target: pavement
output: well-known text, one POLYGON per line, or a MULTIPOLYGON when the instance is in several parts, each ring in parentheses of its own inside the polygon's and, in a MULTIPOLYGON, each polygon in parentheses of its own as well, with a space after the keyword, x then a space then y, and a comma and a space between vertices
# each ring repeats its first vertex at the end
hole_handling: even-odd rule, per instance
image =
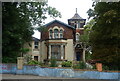
POLYGON ((86 79, 74 78, 70 78, 56 77, 45 77, 41 76, 29 75, 21 75, 7 74, 0 74, 0 79, 2 76, 2 80, 0 81, 119 81, 117 80, 105 80, 101 79, 103 80, 95 79, 86 79))
POLYGON ((2 79, 79 79, 77 78, 69 78, 57 77, 47 77, 39 76, 35 75, 37 76, 33 75, 21 75, 9 74, 2 74, 2 79))

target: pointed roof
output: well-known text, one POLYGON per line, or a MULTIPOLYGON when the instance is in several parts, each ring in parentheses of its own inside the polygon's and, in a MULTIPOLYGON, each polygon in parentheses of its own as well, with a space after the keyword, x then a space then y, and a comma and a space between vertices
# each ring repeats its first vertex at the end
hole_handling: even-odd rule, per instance
POLYGON ((83 19, 82 16, 81 18, 77 12, 77 8, 76 7, 76 12, 72 18, 70 19, 83 19))
POLYGON ((56 22, 63 25, 68 27, 69 28, 75 29, 74 28, 74 27, 65 23, 62 22, 58 20, 54 20, 50 22, 45 25, 46 26, 47 26, 55 22, 56 22))

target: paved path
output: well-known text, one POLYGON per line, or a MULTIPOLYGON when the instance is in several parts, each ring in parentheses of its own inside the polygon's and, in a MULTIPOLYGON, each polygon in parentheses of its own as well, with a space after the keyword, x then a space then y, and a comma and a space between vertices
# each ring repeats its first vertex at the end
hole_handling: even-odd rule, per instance
MULTIPOLYGON (((45 77, 41 76, 29 75, 20 75, 8 74, 2 74, 2 79, 71 79, 71 78, 67 78, 57 77, 45 77)), ((73 79, 78 79, 76 78, 72 78, 73 79)))
POLYGON ((0 80, 2 76, 2 81, 119 81, 117 80, 104 80, 102 79, 103 80, 95 79, 84 79, 72 78, 68 78, 54 77, 44 77, 32 75, 21 75, 7 74, 0 74, 0 80))

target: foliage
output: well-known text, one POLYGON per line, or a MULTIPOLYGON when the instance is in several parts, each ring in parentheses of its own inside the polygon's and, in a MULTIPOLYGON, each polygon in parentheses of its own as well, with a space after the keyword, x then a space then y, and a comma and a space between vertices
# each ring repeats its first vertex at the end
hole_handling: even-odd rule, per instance
POLYGON ((62 64, 62 67, 71 67, 72 66, 72 62, 70 61, 65 61, 67 62, 62 62, 61 66, 62 64))
POLYGON ((15 56, 11 57, 9 57, 5 56, 1 58, 3 59, 2 62, 7 63, 17 63, 17 58, 15 56))
POLYGON ((86 60, 91 60, 92 59, 92 55, 88 50, 85 55, 86 55, 86 60))
POLYGON ((92 69, 96 69, 96 64, 95 66, 94 64, 92 69))
POLYGON ((79 63, 78 64, 74 64, 73 67, 75 69, 86 69, 86 65, 83 61, 79 61, 79 63))
POLYGON ((40 65, 41 63, 35 60, 32 60, 27 63, 30 65, 40 65))
POLYGON ((115 69, 115 66, 117 70, 117 67, 120 67, 119 63, 120 59, 120 55, 118 55, 120 52, 120 29, 119 31, 120 25, 120 9, 117 8, 120 8, 120 2, 114 3, 116 2, 104 2, 102 3, 96 3, 95 8, 94 6, 94 11, 92 12, 95 12, 94 18, 96 23, 93 25, 92 30, 90 34, 90 40, 93 52, 92 57, 94 59, 100 59, 104 65, 105 65, 112 69, 112 68, 115 69))
MULTIPOLYGON (((2 33, 3 37, 2 48, 3 57, 2 61, 5 62, 4 58, 5 59, 7 57, 15 59, 19 56, 20 56, 21 50, 23 47, 24 49, 24 44, 27 43, 32 40, 32 36, 34 32, 33 31, 34 28, 33 28, 37 23, 38 27, 41 27, 43 23, 43 19, 44 21, 47 17, 46 18, 45 14, 49 13, 49 15, 57 17, 60 16, 60 12, 58 12, 55 8, 53 9, 55 13, 53 13, 50 7, 51 6, 48 6, 47 2, 43 1, 45 2, 3 2, 2 5, 2 28, 3 26, 2 31, 3 29, 2 33)), ((23 50, 22 51, 23 53, 23 50)))
POLYGON ((102 65, 102 69, 105 70, 109 70, 109 67, 105 65, 102 65))
POLYGON ((57 64, 57 60, 55 58, 51 58, 50 63, 50 67, 57 67, 58 65, 57 64))
POLYGON ((26 54, 24 54, 24 58, 27 63, 32 60, 32 55, 26 54))
POLYGON ((20 51, 22 55, 21 55, 22 57, 24 53, 25 54, 30 51, 28 48, 21 48, 20 51))

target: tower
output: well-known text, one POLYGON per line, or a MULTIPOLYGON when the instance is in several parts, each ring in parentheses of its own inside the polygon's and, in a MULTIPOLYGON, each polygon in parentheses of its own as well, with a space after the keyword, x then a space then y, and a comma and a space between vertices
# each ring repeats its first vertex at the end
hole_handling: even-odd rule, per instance
POLYGON ((79 61, 81 61, 83 58, 82 59, 83 55, 83 49, 81 48, 80 39, 80 35, 83 34, 84 30, 83 25, 84 27, 86 19, 84 19, 78 15, 80 14, 77 13, 77 9, 76 7, 76 12, 72 18, 68 19, 68 24, 74 27, 75 28, 74 37, 74 48, 75 46, 74 51, 75 51, 74 60, 79 61))
POLYGON ((84 19, 78 15, 80 14, 77 13, 77 9, 76 7, 76 12, 72 18, 68 19, 68 24, 74 27, 75 27, 76 32, 75 33, 76 37, 75 35, 76 42, 79 41, 79 37, 82 33, 83 34, 84 27, 83 29, 83 27, 85 24, 86 19, 84 19))

